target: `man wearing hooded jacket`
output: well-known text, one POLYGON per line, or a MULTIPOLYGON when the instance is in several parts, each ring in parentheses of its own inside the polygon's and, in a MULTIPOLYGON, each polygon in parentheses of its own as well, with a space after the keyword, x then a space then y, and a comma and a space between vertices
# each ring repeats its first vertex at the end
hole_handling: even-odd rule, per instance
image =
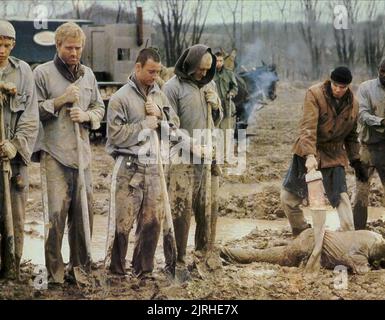
MULTIPOLYGON (((213 79, 216 66, 216 59, 210 48, 204 45, 198 44, 185 50, 178 60, 175 66, 175 75, 165 84, 163 89, 170 103, 180 119, 180 128, 186 130, 191 138, 195 129, 207 129, 207 121, 209 106, 210 104, 212 112, 211 116, 212 120, 211 127, 218 126, 222 118, 222 108, 213 79)), ((177 248, 177 262, 178 266, 184 266, 189 227, 192 213, 194 213, 196 222, 195 245, 195 250, 206 250, 208 245, 207 224, 211 227, 211 244, 214 240, 217 207, 217 192, 219 185, 218 173, 213 170, 211 174, 211 221, 206 221, 205 212, 205 186, 203 164, 191 164, 181 164, 171 165, 170 170, 169 193, 175 232, 177 248)))

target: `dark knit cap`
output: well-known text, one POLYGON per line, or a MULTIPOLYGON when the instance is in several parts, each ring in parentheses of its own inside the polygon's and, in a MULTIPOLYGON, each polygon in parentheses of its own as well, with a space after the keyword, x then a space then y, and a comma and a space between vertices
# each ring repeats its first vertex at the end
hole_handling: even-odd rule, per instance
POLYGON ((341 66, 336 68, 331 72, 331 74, 330 78, 334 81, 341 84, 350 84, 352 80, 352 76, 351 72, 347 67, 341 66))

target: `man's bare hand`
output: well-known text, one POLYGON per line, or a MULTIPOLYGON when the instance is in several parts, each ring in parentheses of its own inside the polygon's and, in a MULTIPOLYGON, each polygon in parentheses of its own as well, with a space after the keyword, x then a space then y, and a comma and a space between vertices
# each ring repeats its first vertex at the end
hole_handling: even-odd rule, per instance
POLYGON ((13 159, 16 155, 17 154, 17 150, 15 146, 8 140, 3 140, 5 141, 0 142, 0 157, 3 158, 8 158, 9 160, 13 159))
POLYGON ((158 120, 156 116, 152 116, 146 116, 145 120, 143 120, 142 125, 144 128, 149 129, 156 129, 158 126, 158 120))
POLYGON ((72 84, 66 88, 64 95, 64 99, 66 102, 67 103, 74 103, 78 101, 79 101, 80 94, 80 90, 76 85, 72 84))
POLYGON ((146 114, 150 116, 155 116, 160 119, 162 116, 161 112, 158 106, 153 102, 151 98, 148 98, 148 99, 145 104, 145 106, 146 114))
POLYGON ((74 107, 70 109, 70 117, 73 122, 76 122, 81 123, 90 121, 90 118, 87 112, 84 111, 77 107, 74 107))

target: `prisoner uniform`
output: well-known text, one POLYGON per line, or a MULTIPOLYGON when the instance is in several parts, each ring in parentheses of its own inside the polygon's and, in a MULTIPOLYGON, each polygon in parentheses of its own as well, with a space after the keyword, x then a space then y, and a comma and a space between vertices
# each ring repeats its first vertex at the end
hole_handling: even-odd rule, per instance
POLYGON ((377 171, 385 191, 385 127, 380 124, 385 115, 385 89, 378 78, 363 82, 358 88, 357 97, 359 104, 359 128, 361 145, 360 154, 362 163, 369 176, 369 180, 365 182, 360 181, 356 178, 356 189, 353 198, 353 210, 355 229, 365 229, 368 215, 368 199, 371 179, 375 170, 377 171))
MULTIPOLYGON (((186 250, 191 217, 194 212, 196 222, 195 245, 196 250, 206 249, 208 244, 208 236, 206 232, 206 227, 209 223, 213 242, 215 238, 216 217, 218 208, 217 195, 219 184, 219 176, 211 174, 211 187, 212 221, 206 221, 205 212, 205 186, 203 164, 174 164, 170 165, 169 186, 170 201, 174 224, 177 248, 177 262, 185 263, 186 250)), ((175 75, 164 85, 163 89, 180 120, 180 128, 185 129, 192 138, 194 129, 207 129, 208 106, 205 97, 205 91, 210 88, 216 90, 215 82, 212 81, 215 71, 215 56, 213 56, 213 63, 211 68, 203 79, 199 81, 195 80, 192 75, 199 65, 203 55, 207 52, 211 52, 209 48, 203 45, 195 45, 185 51, 178 60, 175 67, 175 75)), ((218 126, 223 116, 221 106, 218 110, 213 110, 211 128, 218 126)))
MULTIPOLYGON (((15 253, 16 271, 18 271, 23 250, 25 208, 27 199, 28 187, 28 178, 27 165, 29 164, 32 153, 38 132, 39 124, 39 119, 36 95, 32 72, 28 64, 23 61, 13 57, 9 57, 8 64, 2 71, 0 75, 0 81, 13 83, 16 87, 17 93, 15 97, 10 97, 3 104, 4 123, 6 138, 17 148, 17 155, 11 161, 12 176, 10 182, 13 223, 15 242, 15 253)), ((3 198, 4 194, 3 184, 3 180, 0 179, 0 220, 0 235, 4 240, 7 236, 4 232, 3 198)), ((1 254, 1 272, 6 275, 10 271, 3 268, 8 265, 9 254, 4 246, 6 241, 2 241, 1 254)))
POLYGON ((237 95, 238 91, 238 86, 237 81, 233 72, 229 70, 222 66, 222 70, 216 70, 214 78, 219 96, 221 100, 221 103, 223 111, 223 118, 220 124, 220 129, 234 129, 235 125, 235 113, 236 111, 234 103, 228 96, 231 92, 233 98, 237 95))
MULTIPOLYGON (((338 232, 326 230, 324 238, 321 255, 321 264, 324 268, 333 269, 337 266, 343 265, 354 273, 364 273, 370 270, 369 264, 377 267, 385 257, 385 241, 380 234, 368 230, 346 231, 338 232)), ((306 264, 314 248, 314 229, 308 229, 303 232, 287 246, 280 246, 263 249, 236 248, 227 248, 225 247, 221 249, 221 256, 225 259, 232 262, 246 263, 257 262, 267 262, 284 266, 297 267, 301 265, 306 264)))
POLYGON ((126 84, 111 97, 107 113, 107 152, 114 157, 116 161, 112 176, 110 204, 109 232, 107 244, 106 264, 113 273, 126 274, 126 258, 129 234, 135 220, 137 224, 135 235, 135 244, 132 261, 133 273, 137 276, 152 272, 154 265, 154 256, 159 237, 164 205, 161 190, 161 183, 157 164, 141 162, 140 153, 150 147, 151 142, 141 141, 140 134, 146 129, 145 124, 146 111, 144 105, 149 96, 162 112, 163 120, 168 121, 168 125, 175 128, 179 125, 179 120, 169 103, 166 97, 156 83, 150 89, 147 97, 142 92, 135 75, 132 75, 126 84))
POLYGON ((77 266, 89 267, 91 262, 87 256, 82 216, 80 190, 78 180, 78 165, 77 142, 74 128, 74 124, 69 115, 69 108, 73 106, 67 103, 58 111, 54 111, 54 100, 64 94, 67 87, 82 77, 77 85, 80 89, 79 107, 90 116, 90 123, 80 124, 82 158, 84 162, 85 173, 85 182, 89 212, 90 226, 92 233, 93 212, 91 170, 91 151, 89 139, 89 128, 95 129, 99 128, 105 112, 104 104, 98 89, 95 77, 91 69, 80 64, 73 75, 62 60, 57 55, 54 60, 38 66, 34 71, 40 113, 41 129, 38 148, 41 152, 40 166, 45 173, 41 178, 46 180, 48 199, 48 207, 49 223, 48 238, 45 244, 45 251, 46 265, 50 281, 60 283, 64 282, 64 266, 61 251, 66 219, 68 216, 68 234, 70 250, 69 270, 77 266))

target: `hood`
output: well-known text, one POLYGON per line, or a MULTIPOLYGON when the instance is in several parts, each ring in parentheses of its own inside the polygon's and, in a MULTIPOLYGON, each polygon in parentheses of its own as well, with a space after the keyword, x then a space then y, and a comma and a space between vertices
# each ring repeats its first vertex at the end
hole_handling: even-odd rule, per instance
POLYGON ((215 74, 216 64, 216 57, 212 53, 210 48, 204 45, 198 44, 190 47, 185 50, 179 58, 175 66, 175 73, 180 79, 189 80, 195 83, 200 87, 204 86, 212 80, 215 74), (211 69, 207 73, 205 77, 198 81, 199 80, 194 79, 193 74, 198 67, 203 56, 206 52, 210 53, 213 59, 211 69))

